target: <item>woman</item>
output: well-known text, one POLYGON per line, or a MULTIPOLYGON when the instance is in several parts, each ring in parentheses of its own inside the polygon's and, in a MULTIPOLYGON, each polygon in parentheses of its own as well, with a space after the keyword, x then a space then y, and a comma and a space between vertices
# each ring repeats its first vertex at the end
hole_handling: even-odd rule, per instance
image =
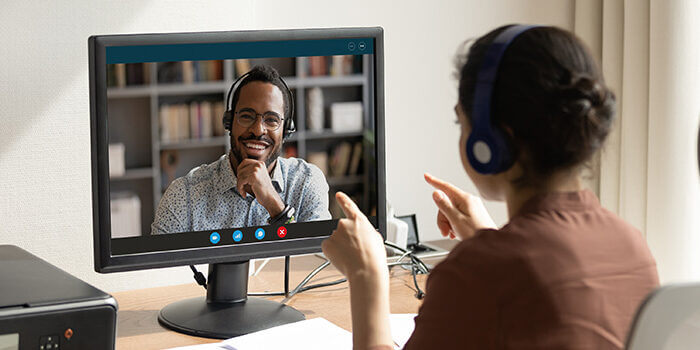
MULTIPOLYGON (((415 320, 415 330, 405 349, 491 348, 586 349, 622 349, 634 312, 646 294, 658 285, 656 265, 641 234, 630 225, 600 206, 593 193, 584 189, 581 180, 582 169, 604 142, 613 122, 615 101, 587 49, 573 34, 554 27, 519 28, 505 25, 479 38, 458 65, 459 99, 455 109, 461 130, 459 145, 463 166, 483 198, 507 202, 509 222, 499 229, 494 226, 479 198, 427 174, 425 180, 436 189, 432 196, 438 208, 437 223, 442 235, 462 240, 444 261, 437 265, 428 277, 425 299, 415 320), (502 135, 501 151, 505 152, 500 167, 485 170, 483 165, 500 150, 498 144, 485 153, 470 140, 476 123, 482 117, 483 91, 477 91, 477 83, 494 63, 493 52, 505 38, 511 41, 495 64, 496 70, 487 123, 502 135)), ((389 326, 388 276, 382 239, 349 198, 340 192, 336 198, 348 217, 340 221, 336 230, 323 244, 323 252, 348 279, 350 287, 354 343, 356 349, 390 349, 392 343, 389 326)))

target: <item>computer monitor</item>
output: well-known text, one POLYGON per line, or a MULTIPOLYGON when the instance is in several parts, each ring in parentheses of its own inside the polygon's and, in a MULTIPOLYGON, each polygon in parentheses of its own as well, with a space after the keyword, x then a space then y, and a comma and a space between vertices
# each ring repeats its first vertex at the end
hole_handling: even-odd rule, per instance
POLYGON ((178 301, 161 310, 159 321, 167 327, 192 335, 225 338, 304 318, 302 314, 290 307, 263 299, 247 298, 248 264, 250 259, 320 252, 321 242, 333 232, 342 213, 333 196, 338 190, 349 194, 385 238, 386 229, 384 135, 383 58, 383 32, 381 27, 120 35, 100 35, 89 37, 90 108, 95 270, 102 273, 210 263, 206 297, 178 301))

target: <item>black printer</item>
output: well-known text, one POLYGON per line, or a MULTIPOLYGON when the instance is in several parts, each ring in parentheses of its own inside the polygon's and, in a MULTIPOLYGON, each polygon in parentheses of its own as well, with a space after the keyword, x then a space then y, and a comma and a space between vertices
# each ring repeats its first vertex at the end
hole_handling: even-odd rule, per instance
POLYGON ((35 349, 39 350, 82 349, 113 349, 115 345, 116 319, 117 303, 113 297, 18 247, 11 245, 0 245, 0 350, 11 350, 35 349))

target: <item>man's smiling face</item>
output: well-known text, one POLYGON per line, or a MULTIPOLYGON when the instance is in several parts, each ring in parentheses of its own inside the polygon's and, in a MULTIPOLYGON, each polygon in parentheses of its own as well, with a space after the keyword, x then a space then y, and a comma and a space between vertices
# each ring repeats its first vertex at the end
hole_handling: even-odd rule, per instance
POLYGON ((278 87, 270 83, 258 81, 253 81, 241 87, 239 99, 234 107, 234 119, 232 124, 231 139, 232 153, 238 163, 245 159, 253 159, 262 161, 271 169, 275 161, 280 154, 283 141, 284 119, 284 100, 282 92, 278 87), (271 121, 276 117, 281 120, 281 125, 275 130, 269 130, 266 126, 266 120, 271 121), (246 127, 241 125, 241 120, 252 118, 256 118, 252 125, 246 127))

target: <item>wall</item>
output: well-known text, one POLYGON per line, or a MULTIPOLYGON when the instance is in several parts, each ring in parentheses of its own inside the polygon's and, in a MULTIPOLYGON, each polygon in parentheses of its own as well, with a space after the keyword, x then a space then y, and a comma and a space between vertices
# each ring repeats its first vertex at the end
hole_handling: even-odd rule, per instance
MULTIPOLYGON (((457 145, 458 133, 452 108, 456 99, 456 84, 452 77, 454 55, 459 44, 501 24, 519 22, 554 24, 569 29, 573 28, 573 1, 550 0, 446 1, 403 1, 399 3, 392 1, 345 1, 346 7, 330 1, 155 1, 129 0, 108 2, 83 0, 56 2, 10 0, 3 3, 0 19, 0 111, 2 118, 0 133, 0 243, 18 245, 81 278, 110 292, 146 287, 191 282, 191 272, 185 267, 103 275, 93 271, 87 55, 87 37, 94 34, 355 26, 383 26, 385 30, 387 142, 388 197, 400 214, 417 213, 421 233, 427 240, 440 237, 434 223, 435 209, 430 198, 431 189, 423 182, 422 173, 427 170, 468 190, 474 190, 461 167, 457 145)), ((505 206, 489 203, 489 208, 499 224, 506 220, 505 206)))

